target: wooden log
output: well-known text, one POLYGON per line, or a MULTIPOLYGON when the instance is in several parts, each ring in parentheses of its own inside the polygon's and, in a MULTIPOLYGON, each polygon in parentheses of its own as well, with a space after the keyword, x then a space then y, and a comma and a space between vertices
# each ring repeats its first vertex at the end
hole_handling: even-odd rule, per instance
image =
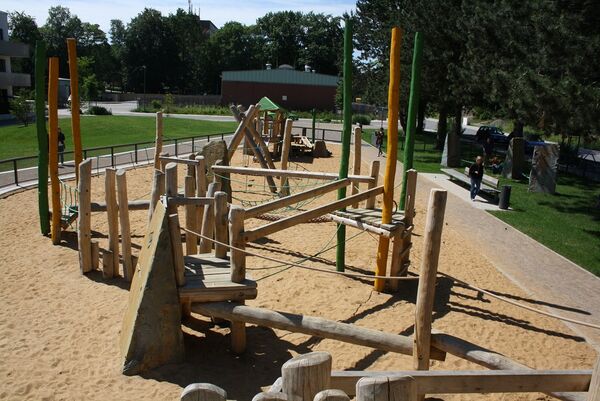
MULTIPOLYGON (((185 284, 184 269, 185 271, 184 262, 183 248, 181 240, 181 234, 176 205, 167 203, 168 222, 168 226, 170 234, 171 244, 172 249, 173 263, 177 285, 182 286, 185 284)), ((168 197, 174 197, 178 195, 177 176, 177 164, 170 162, 165 167, 166 193, 168 197)))
POLYGON ((127 189, 126 173, 124 169, 119 169, 116 174, 116 178, 118 190, 119 217, 121 230, 121 243, 123 263, 123 275, 127 281, 131 281, 133 277, 132 255, 131 246, 131 237, 127 189))
POLYGON ((205 206, 213 203, 215 198, 203 197, 191 197, 179 196, 177 197, 166 197, 167 201, 172 203, 173 205, 180 206, 205 206))
MULTIPOLYGON (((149 210, 151 201, 152 200, 141 199, 132 200, 128 201, 128 211, 149 210)), ((107 207, 105 202, 91 202, 91 212, 107 212, 107 207)), ((163 186, 163 194, 164 192, 164 184, 163 186)))
MULTIPOLYGON (((267 309, 251 307, 227 302, 220 302, 216 303, 198 303, 192 305, 192 311, 206 316, 232 320, 244 321, 248 323, 294 332, 311 335, 322 338, 327 338, 377 349, 384 351, 398 353, 406 355, 412 355, 413 349, 413 342, 410 337, 386 333, 372 329, 364 328, 351 324, 341 323, 321 318, 275 311, 267 309)), ((444 360, 444 353, 432 349, 431 355, 432 359, 444 360)))
POLYGON ((251 105, 248 110, 243 117, 236 130, 234 133, 228 148, 228 160, 231 160, 244 135, 246 129, 254 119, 256 114, 260 111, 260 105, 251 105))
MULTIPOLYGON (((190 171, 193 171, 195 166, 199 163, 197 160, 188 158, 180 158, 176 157, 164 156, 160 155, 160 161, 168 163, 172 162, 174 163, 186 165, 188 168, 188 176, 190 171)), ((191 154, 194 155, 195 158, 195 154, 191 154)))
POLYGON ((591 371, 581 370, 524 370, 493 371, 477 370, 455 371, 333 371, 331 379, 331 386, 341 389, 352 397, 355 393, 356 384, 363 378, 375 378, 403 376, 412 376, 416 383, 417 393, 428 394, 466 394, 540 392, 562 391, 577 392, 586 391, 590 383, 591 371))
POLYGON ((194 163, 187 164, 187 176, 192 176, 194 179, 194 189, 195 187, 196 166, 200 162, 196 160, 196 153, 190 153, 188 156, 189 161, 193 162, 194 163))
POLYGON ((67 38, 67 45, 68 55, 70 94, 71 123, 74 154, 74 163, 76 174, 76 181, 79 182, 79 166, 82 161, 82 148, 80 128, 80 113, 78 67, 77 61, 76 40, 75 38, 67 38))
POLYGON ((167 159, 169 155, 169 153, 167 152, 161 152, 159 156, 159 158, 160 170, 164 172, 166 166, 169 162, 167 159))
MULTIPOLYGON (((228 241, 228 210, 227 195, 225 192, 219 191, 215 193, 214 201, 215 223, 215 240, 226 244, 228 241)), ((218 258, 226 258, 228 247, 217 243, 215 243, 215 256, 218 258)))
POLYGON ((328 216, 332 221, 352 227, 356 228, 360 230, 366 231, 382 236, 389 238, 395 235, 394 232, 378 227, 349 218, 343 217, 333 214, 329 214, 328 216))
POLYGON ((282 377, 283 393, 285 393, 288 401, 312 401, 317 393, 329 388, 332 362, 332 358, 330 354, 326 352, 310 352, 312 353, 297 356, 284 363, 282 367, 282 377))
MULTIPOLYGON (((214 201, 212 204, 206 205, 204 209, 204 213, 202 221, 202 225, 201 234, 204 236, 212 239, 214 235, 214 201)), ((212 250, 213 244, 209 239, 202 237, 201 236, 200 241, 199 253, 208 253, 212 250)), ((208 186, 208 190, 205 196, 214 198, 215 193, 220 189, 220 184, 212 182, 208 186)))
POLYGON ((248 128, 254 140, 258 145, 264 157, 267 164, 270 169, 276 169, 272 159, 270 151, 268 147, 259 133, 255 131, 254 127, 250 125, 248 128))
MULTIPOLYGON (((225 166, 215 166, 212 166, 212 170, 217 173, 230 173, 257 176, 272 176, 279 177, 283 176, 299 178, 303 178, 323 180, 338 180, 338 174, 333 173, 292 170, 270 169, 265 169, 245 167, 225 166)), ((370 176, 359 175, 359 176, 351 175, 347 177, 351 182, 368 183, 376 183, 376 179, 370 176)), ((379 164, 377 160, 377 165, 379 164)))
POLYGON ((180 398, 181 401, 227 401, 227 395, 226 391, 215 385, 207 383, 194 383, 185 387, 183 391, 180 398))
MULTIPOLYGON (((441 350, 466 360, 493 370, 532 370, 527 366, 515 361, 503 355, 479 346, 462 339, 443 333, 435 332, 431 337, 432 353, 434 349, 441 350)), ((577 394, 566 392, 558 392, 551 390, 550 391, 540 390, 549 395, 564 401, 581 401, 581 397, 577 394)))
MULTIPOLYGON (((403 237, 402 232, 398 232, 393 238, 392 245, 392 258, 390 264, 390 277, 397 277, 401 273, 403 264, 402 265, 403 247, 403 237)), ((388 283, 391 291, 397 291, 399 286, 399 280, 390 280, 388 283)))
POLYGON ((412 169, 407 172, 406 179, 407 179, 405 207, 404 212, 404 219, 407 226, 412 225, 415 214, 416 187, 417 181, 417 170, 412 169))
MULTIPOLYGON (((291 143, 293 120, 287 118, 283 139, 283 144, 281 158, 281 170, 288 170, 288 162, 291 149, 291 143)), ((285 196, 289 195, 290 191, 289 190, 288 177, 280 177, 280 193, 285 196)))
POLYGON ((309 190, 273 200, 247 209, 245 214, 246 218, 252 218, 265 213, 285 207, 298 202, 316 197, 320 195, 334 191, 351 183, 347 178, 342 180, 337 180, 309 190))
POLYGON ((432 189, 430 195, 424 233, 423 254, 417 295, 415 319, 415 325, 413 365, 416 370, 428 370, 431 336, 431 328, 437 273, 447 194, 446 190, 432 189))
MULTIPOLYGON (((245 212, 243 208, 236 205, 232 205, 229 214, 229 237, 231 246, 240 249, 245 249, 244 232, 244 226, 245 212)), ((245 263, 246 259, 245 253, 232 248, 230 251, 231 273, 231 282, 240 283, 245 279, 246 271, 245 263)))
POLYGON ((350 401, 350 397, 346 393, 341 390, 335 389, 329 389, 327 390, 323 390, 316 394, 313 401, 350 401))
POLYGON ((162 153, 163 137, 163 115, 162 110, 156 113, 155 141, 154 164, 154 169, 159 170, 164 170, 163 166, 162 166, 160 161, 160 157, 162 153))
MULTIPOLYGON (((362 130, 359 126, 355 127, 353 132, 354 134, 354 147, 353 172, 352 170, 353 175, 360 175, 361 165, 361 160, 362 138, 362 130)), ((351 193, 354 194, 358 193, 359 189, 358 184, 353 184, 351 193)), ((358 208, 358 203, 352 205, 353 208, 358 208)))
MULTIPOLYGON (((197 222, 196 215, 196 206, 193 204, 186 204, 185 209, 185 220, 186 228, 197 233, 199 231, 196 222, 197 222)), ((198 236, 189 232, 185 232, 186 244, 186 255, 196 254, 198 250, 198 236)), ((185 178, 185 187, 184 191, 185 197, 193 197, 195 193, 195 177, 188 175, 185 178)))
MULTIPOLYGON (((368 184, 368 189, 371 189, 377 186, 379 175, 380 163, 377 159, 371 162, 370 168, 370 172, 369 177, 370 175, 371 180, 368 184)), ((367 199, 365 207, 367 209, 373 209, 375 206, 375 198, 367 199)))
POLYGON ((310 210, 273 222, 252 230, 246 232, 245 235, 246 243, 257 239, 293 226, 317 217, 325 215, 333 211, 346 207, 355 202, 359 202, 382 193, 383 187, 381 186, 350 197, 344 198, 320 207, 310 210))
POLYGON ((148 207, 148 224, 150 224, 155 207, 159 200, 161 195, 165 193, 165 178, 164 173, 160 170, 155 168, 153 172, 153 178, 152 185, 151 198, 148 207))
POLYGON ((275 381, 271 386, 268 391, 269 392, 281 392, 282 390, 282 377, 280 377, 275 380, 275 381))
MULTIPOLYGON (((207 188, 206 165, 205 160, 203 156, 196 156, 196 160, 198 161, 198 165, 196 167, 196 197, 205 197, 207 188)), ((201 231, 204 209, 204 205, 196 205, 196 227, 201 231)))
POLYGON ((252 399, 252 401, 287 401, 287 395, 281 392, 263 392, 256 394, 252 399))
POLYGON ((596 362, 595 367, 592 374, 591 382, 589 386, 587 401, 600 401, 600 356, 596 362))
MULTIPOLYGON (((179 195, 178 190, 178 184, 177 163, 169 162, 165 167, 165 185, 166 189, 165 193, 168 198, 174 198, 179 195)), ((177 213, 177 205, 167 203, 167 213, 170 214, 177 213)))
POLYGON ((61 240, 61 191, 58 173, 58 88, 59 66, 57 57, 49 57, 48 86, 48 110, 49 140, 49 168, 52 198, 51 202, 52 208, 51 223, 51 238, 54 245, 60 244, 61 240))
POLYGON ((118 206, 116 192, 116 170, 112 168, 106 168, 105 173, 105 198, 109 233, 108 234, 108 250, 113 253, 113 276, 119 276, 119 225, 118 206))
POLYGON ((78 165, 79 176, 78 187, 79 197, 78 220, 77 231, 78 239, 80 272, 83 274, 93 270, 93 264, 91 240, 91 185, 92 159, 88 159, 78 165))
POLYGON ((383 376, 381 377, 365 377, 359 380, 356 385, 356 401, 417 401, 417 386, 414 378, 410 376, 383 376))
POLYGON ((99 268, 99 260, 100 256, 99 249, 99 242, 95 240, 91 240, 91 262, 92 270, 98 270, 99 268))
POLYGON ((103 266, 102 271, 103 278, 108 279, 113 278, 114 276, 114 254, 112 251, 108 250, 104 250, 102 254, 102 262, 103 266))

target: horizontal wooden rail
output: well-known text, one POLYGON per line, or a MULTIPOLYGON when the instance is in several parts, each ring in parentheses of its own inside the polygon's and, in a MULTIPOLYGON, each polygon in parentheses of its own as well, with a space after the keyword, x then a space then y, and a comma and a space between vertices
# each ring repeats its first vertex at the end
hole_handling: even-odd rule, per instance
MULTIPOLYGON (((142 199, 140 200, 132 200, 128 202, 128 211, 137 210, 149 210, 150 201, 142 199)), ((105 202, 91 202, 91 212, 107 212, 107 207, 105 202)))
MULTIPOLYGON (((377 227, 361 221, 354 220, 350 218, 343 217, 333 214, 329 214, 329 216, 334 222, 366 231, 388 238, 394 237, 398 230, 392 231, 377 227)), ((400 225, 397 230, 401 229, 400 225)))
POLYGON ((331 379, 331 387, 342 390, 352 397, 355 393, 356 384, 362 377, 380 377, 411 376, 415 379, 417 386, 417 393, 422 394, 496 393, 527 392, 584 392, 588 391, 591 379, 591 370, 509 370, 505 371, 386 371, 382 372, 368 371, 333 371, 331 379))
POLYGON ((179 164, 194 165, 198 165, 200 161, 193 159, 186 159, 174 157, 164 156, 160 156, 159 158, 161 161, 179 163, 179 164))
POLYGON ((209 197, 183 197, 180 196, 176 197, 168 197, 166 202, 178 206, 185 205, 192 205, 201 206, 213 204, 215 198, 209 197))
POLYGON ((244 236, 246 243, 265 236, 285 229, 317 217, 325 215, 335 210, 341 209, 354 203, 359 202, 378 195, 383 192, 383 185, 337 201, 336 201, 323 206, 300 213, 245 232, 244 236))
POLYGON ((284 197, 252 207, 246 210, 245 214, 245 218, 252 218, 264 213, 265 213, 288 206, 292 204, 318 196, 326 193, 331 192, 343 187, 350 185, 350 180, 346 179, 341 180, 337 180, 309 190, 284 197))
MULTIPOLYGON (((239 174, 255 176, 265 176, 288 177, 305 178, 327 180, 338 180, 338 174, 334 173, 305 171, 289 170, 269 169, 253 168, 229 166, 212 166, 213 171, 216 173, 222 173, 239 174)), ((368 183, 374 181, 374 178, 370 176, 358 175, 351 175, 347 177, 351 182, 368 183)))
MULTIPOLYGON (((386 333, 376 330, 364 328, 351 324, 342 323, 317 317, 275 311, 267 309, 252 307, 234 303, 224 302, 214 302, 212 303, 194 303, 191 308, 193 312, 206 316, 224 319, 231 321, 244 322, 294 332, 302 333, 324 338, 328 338, 354 344, 370 347, 384 351, 393 352, 412 356, 413 348, 413 341, 410 337, 394 334, 386 333)), ((433 349, 431 349, 431 358, 441 360, 445 359, 445 354, 433 349)))

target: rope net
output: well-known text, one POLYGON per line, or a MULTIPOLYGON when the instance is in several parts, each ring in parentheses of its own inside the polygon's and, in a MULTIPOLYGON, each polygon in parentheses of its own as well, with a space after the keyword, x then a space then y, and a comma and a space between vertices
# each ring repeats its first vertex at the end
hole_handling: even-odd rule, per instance
POLYGON ((79 193, 77 189, 59 178, 60 188, 61 218, 60 219, 70 225, 73 221, 73 217, 77 215, 79 206, 79 193))

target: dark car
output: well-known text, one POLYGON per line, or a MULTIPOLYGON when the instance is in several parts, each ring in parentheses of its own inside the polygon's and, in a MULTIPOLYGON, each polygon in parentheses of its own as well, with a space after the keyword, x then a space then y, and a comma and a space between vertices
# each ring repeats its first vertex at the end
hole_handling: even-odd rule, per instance
POLYGON ((492 126, 480 126, 475 136, 476 141, 481 143, 485 142, 490 137, 495 144, 509 144, 509 138, 500 128, 492 126))

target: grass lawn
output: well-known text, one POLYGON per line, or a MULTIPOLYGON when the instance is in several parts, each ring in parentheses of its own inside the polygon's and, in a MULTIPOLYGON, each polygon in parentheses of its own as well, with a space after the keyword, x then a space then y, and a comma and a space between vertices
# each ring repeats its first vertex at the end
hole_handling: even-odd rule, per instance
MULTIPOLYGON (((155 139, 155 118, 140 116, 81 116, 82 147, 87 148, 150 141, 155 139)), ((0 149, 0 160, 11 158, 36 155, 38 151, 37 138, 34 123, 26 127, 14 125, 0 127, 0 140, 3 145, 0 149)), ((217 122, 164 117, 164 138, 174 138, 233 132, 237 124, 233 122, 217 122)), ((61 118, 58 123, 66 137, 66 151, 72 151, 73 147, 70 118, 61 118)))
MULTIPOLYGON (((555 195, 528 192, 528 183, 524 181, 516 181, 500 178, 500 185, 511 185, 511 212, 490 212, 495 216, 553 250, 600 277, 600 211, 596 206, 600 192, 600 185, 574 176, 559 174, 555 195)), ((416 135, 415 140, 414 165, 418 172, 427 173, 436 173, 440 171, 441 151, 434 149, 433 138, 429 135, 416 135)), ((468 145, 462 144, 462 159, 471 159, 477 150, 467 149, 468 145)), ((367 131, 363 133, 363 139, 370 142, 371 132, 367 131)), ((403 153, 399 146, 398 160, 402 161, 403 153)))

